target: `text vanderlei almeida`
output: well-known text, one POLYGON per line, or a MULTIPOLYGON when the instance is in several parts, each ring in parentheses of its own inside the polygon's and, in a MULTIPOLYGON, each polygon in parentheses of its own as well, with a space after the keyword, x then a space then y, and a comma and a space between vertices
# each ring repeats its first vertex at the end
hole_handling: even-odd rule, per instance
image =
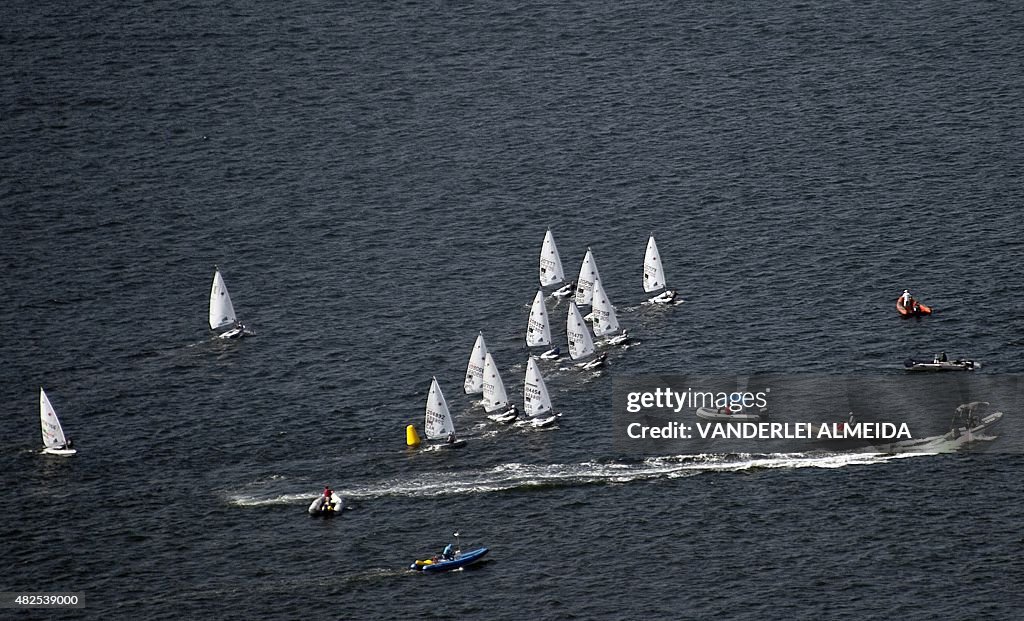
MULTIPOLYGON (((765 439, 850 439, 883 440, 912 439, 907 423, 875 422, 830 422, 822 423, 800 422, 734 422, 722 421, 689 423, 668 421, 657 425, 646 425, 640 422, 631 422, 626 427, 627 436, 632 439, 765 439)), ((685 408, 709 408, 736 413, 746 409, 767 409, 769 389, 759 392, 716 392, 687 390, 681 393, 668 388, 658 388, 652 391, 636 391, 627 393, 626 411, 632 415, 649 409, 666 410, 678 413, 685 408)))

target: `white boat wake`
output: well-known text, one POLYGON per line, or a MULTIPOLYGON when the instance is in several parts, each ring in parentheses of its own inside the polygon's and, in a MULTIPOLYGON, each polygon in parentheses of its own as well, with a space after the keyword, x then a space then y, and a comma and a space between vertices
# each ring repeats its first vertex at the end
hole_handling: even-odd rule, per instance
MULTIPOLYGON (((882 463, 895 459, 930 454, 917 450, 901 454, 851 453, 818 454, 804 453, 756 455, 748 454, 726 455, 685 455, 654 457, 638 462, 586 462, 574 464, 538 464, 508 463, 485 469, 461 471, 433 471, 399 476, 374 482, 354 483, 336 491, 345 499, 362 500, 386 497, 432 498, 458 495, 500 492, 518 489, 554 487, 570 487, 599 484, 621 484, 637 481, 680 478, 708 472, 744 471, 753 469, 802 468, 835 468, 882 463)), ((290 505, 308 503, 312 492, 308 490, 302 493, 287 493, 269 497, 235 496, 228 499, 232 505, 243 506, 290 505)))

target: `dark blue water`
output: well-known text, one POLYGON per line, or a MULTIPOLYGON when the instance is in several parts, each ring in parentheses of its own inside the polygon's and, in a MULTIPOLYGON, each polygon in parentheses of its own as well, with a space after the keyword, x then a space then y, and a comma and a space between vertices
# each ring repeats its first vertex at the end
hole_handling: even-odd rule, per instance
MULTIPOLYGON (((1007 619, 1020 614, 1020 457, 998 447, 927 456, 638 456, 612 447, 611 385, 615 378, 650 373, 899 373, 902 359, 944 351, 984 361, 983 374, 1024 372, 1021 242, 1024 10, 1003 2, 697 5, 595 2, 517 5, 194 3, 14 3, 0 8, 0 400, 2 590, 81 591, 87 618, 296 618, 320 611, 332 618, 406 618, 436 611, 469 618, 944 618, 1007 619), (545 228, 553 229, 569 274, 592 247, 606 289, 637 342, 597 377, 554 370, 546 379, 562 418, 556 431, 532 433, 489 424, 460 388, 472 340, 483 329, 512 394, 521 394, 526 316, 537 285, 537 258, 545 228), (403 426, 420 423, 431 375, 438 377, 469 447, 457 453, 405 450, 403 426), (259 335, 232 344, 210 341, 205 307, 215 263, 222 268, 238 312, 259 335), (410 575, 407 563, 440 550, 457 528, 464 546, 490 545, 488 560, 473 571, 437 576, 410 575), (655 232, 670 282, 688 302, 672 309, 640 308, 643 246, 655 232), (44 386, 80 453, 66 460, 39 455, 38 386, 44 386), (329 523, 308 519, 304 508, 326 482, 346 496, 353 510, 329 523), (905 287, 939 310, 921 321, 897 319, 892 302, 905 287)), ((552 314, 556 338, 565 338, 562 306, 552 314)), ((1022 411, 1019 402, 999 404, 1009 419, 1022 411)))

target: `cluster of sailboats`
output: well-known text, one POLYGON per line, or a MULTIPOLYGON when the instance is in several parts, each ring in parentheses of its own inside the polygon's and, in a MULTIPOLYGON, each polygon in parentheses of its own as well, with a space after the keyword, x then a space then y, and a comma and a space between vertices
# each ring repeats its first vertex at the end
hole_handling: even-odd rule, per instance
MULTIPOLYGON (((497 422, 546 427, 553 425, 560 414, 555 411, 538 360, 551 361, 561 359, 561 349, 553 344, 547 300, 569 298, 567 321, 568 354, 581 370, 596 370, 605 364, 607 353, 597 355, 597 346, 612 346, 624 343, 629 339, 628 332, 620 327, 615 308, 604 289, 592 250, 588 248, 577 280, 567 282, 553 233, 547 229, 542 246, 539 265, 540 287, 532 304, 526 332, 527 347, 545 349, 528 359, 524 387, 524 418, 520 418, 517 407, 510 399, 493 356, 488 352, 483 333, 479 333, 471 353, 464 384, 465 393, 469 395, 481 394, 488 418, 497 422), (592 313, 586 317, 578 309, 582 306, 592 306, 592 313), (605 338, 595 345, 594 337, 605 338), (550 295, 545 295, 545 288, 552 288, 550 295), (593 336, 588 321, 593 322, 593 336)), ((221 271, 216 265, 209 300, 209 325, 219 339, 237 339, 255 333, 239 320, 221 271)), ((443 440, 446 446, 463 446, 465 442, 456 438, 450 410, 435 377, 428 394, 425 418, 425 433, 429 440, 443 440)), ((648 241, 644 262, 643 283, 645 292, 657 294, 643 304, 679 304, 675 291, 667 288, 660 256, 653 234, 648 241)), ((40 410, 44 453, 69 457, 76 453, 70 438, 66 438, 55 411, 44 391, 40 387, 40 410)))
MULTIPOLYGON (((539 269, 540 286, 532 303, 526 330, 526 343, 529 348, 544 348, 527 360, 523 400, 525 417, 520 417, 516 404, 511 401, 493 356, 488 350, 482 330, 478 335, 469 358, 463 390, 468 395, 482 394, 482 405, 490 420, 500 423, 544 427, 552 426, 560 415, 555 411, 538 361, 554 361, 561 358, 561 349, 553 343, 547 300, 569 298, 567 322, 568 355, 582 371, 598 370, 606 363, 607 353, 597 354, 597 348, 624 344, 629 338, 628 332, 620 326, 615 309, 604 288, 593 252, 588 248, 576 282, 567 282, 554 236, 549 228, 545 234, 540 254, 539 269), (591 306, 592 312, 584 318, 580 306, 591 306), (545 288, 552 288, 550 294, 545 295, 545 288)), ((428 393, 425 417, 425 433, 428 440, 443 440, 442 446, 463 446, 465 441, 457 439, 450 410, 435 376, 428 393)), ((656 294, 643 304, 680 305, 676 291, 667 287, 661 259, 654 236, 650 235, 644 258, 643 284, 645 292, 656 294)), ((407 428, 409 445, 418 445, 418 436, 407 428)))

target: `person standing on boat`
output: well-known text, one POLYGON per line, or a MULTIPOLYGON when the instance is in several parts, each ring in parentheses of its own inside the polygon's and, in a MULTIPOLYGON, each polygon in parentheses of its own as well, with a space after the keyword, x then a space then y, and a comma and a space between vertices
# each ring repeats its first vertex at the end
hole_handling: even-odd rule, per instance
POLYGON ((323 504, 324 508, 330 508, 332 505, 332 497, 334 492, 327 486, 325 485, 323 494, 324 498, 324 502, 323 504))
POLYGON ((903 307, 909 309, 913 298, 912 297, 908 289, 904 289, 902 296, 903 307))
POLYGON ((455 553, 453 544, 449 543, 444 549, 442 553, 442 558, 446 560, 450 560, 454 558, 455 553))

